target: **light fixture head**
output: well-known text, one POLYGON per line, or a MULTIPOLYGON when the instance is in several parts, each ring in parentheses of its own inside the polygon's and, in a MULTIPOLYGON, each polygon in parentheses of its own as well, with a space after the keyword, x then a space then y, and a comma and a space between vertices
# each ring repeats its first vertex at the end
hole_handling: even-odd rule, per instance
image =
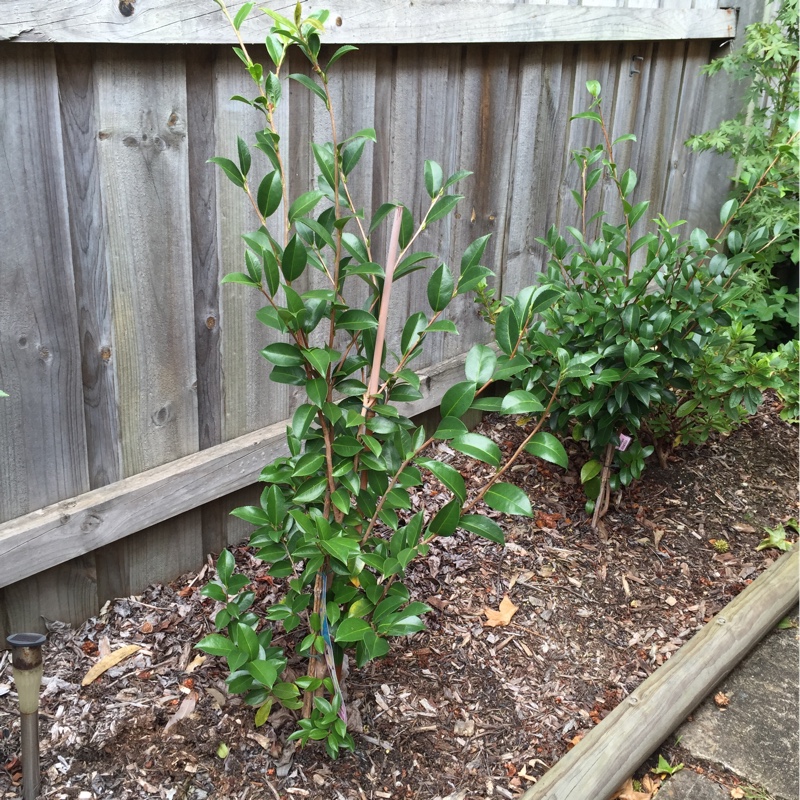
POLYGON ((42 653, 41 648, 47 639, 44 635, 33 633, 20 633, 7 636, 7 643, 12 647, 12 664, 14 679, 19 697, 20 713, 25 714, 34 714, 38 711, 41 680, 43 672, 42 653))

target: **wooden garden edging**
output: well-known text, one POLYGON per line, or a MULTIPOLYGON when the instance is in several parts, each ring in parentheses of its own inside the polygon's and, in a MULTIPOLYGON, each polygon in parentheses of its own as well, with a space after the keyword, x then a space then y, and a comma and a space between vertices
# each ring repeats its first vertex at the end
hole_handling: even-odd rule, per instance
POLYGON ((666 663, 658 669, 522 796, 522 800, 608 800, 623 783, 655 750, 727 673, 731 671, 748 652, 798 600, 800 593, 798 578, 800 551, 796 545, 732 601, 666 663))

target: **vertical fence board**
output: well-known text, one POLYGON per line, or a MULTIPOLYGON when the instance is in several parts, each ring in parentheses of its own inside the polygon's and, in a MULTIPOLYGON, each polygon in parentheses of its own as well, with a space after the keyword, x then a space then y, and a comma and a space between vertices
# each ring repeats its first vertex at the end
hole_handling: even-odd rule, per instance
POLYGON ((63 138, 66 185, 81 344, 84 410, 86 428, 90 488, 96 488, 120 479, 122 475, 114 365, 112 350, 111 316, 103 201, 97 149, 99 128, 97 118, 92 49, 86 46, 62 45, 56 49, 63 138))
MULTIPOLYGON (((503 269, 508 224, 512 158, 518 114, 517 103, 517 85, 520 70, 521 46, 511 45, 502 49, 472 44, 466 48, 460 119, 455 134, 459 141, 458 168, 468 168, 475 173, 459 185, 458 192, 465 195, 450 224, 453 244, 449 254, 443 254, 457 277, 462 254, 471 241, 486 234, 491 234, 482 263, 499 274, 503 269)), ((456 298, 448 310, 448 316, 456 322, 460 335, 444 338, 443 358, 452 357, 467 350, 475 343, 485 341, 491 332, 478 316, 473 294, 456 298)))
POLYGON ((521 59, 518 98, 518 109, 513 166, 512 202, 509 214, 505 264, 497 283, 501 294, 511 294, 534 282, 534 277, 546 264, 546 251, 534 239, 545 234, 549 227, 557 222, 558 207, 556 189, 562 179, 566 157, 566 141, 573 83, 572 62, 575 48, 568 45, 526 45, 521 59))
POLYGON ((0 257, 0 386, 11 396, 0 401, 0 522, 87 490, 86 440, 81 393, 81 368, 65 194, 56 72, 52 46, 10 51, 4 47, 0 59, 0 151, 0 184, 3 188, 3 212, 0 216, 0 237, 3 247, 0 257))
POLYGON ((198 569, 204 558, 200 508, 196 509, 96 550, 97 570, 97 595, 100 603, 112 598, 140 593, 148 585, 172 580, 184 572, 198 569))
MULTIPOLYGON (((216 154, 216 128, 217 110, 215 84, 220 48, 212 46, 190 47, 186 53, 188 149, 194 302, 195 347, 196 355, 199 448, 203 449, 223 442, 223 383, 220 281, 222 270, 217 235, 218 205, 216 168, 206 161, 216 154)), ((224 508, 224 500, 204 504, 201 509, 202 553, 219 553, 227 543, 226 529, 229 509, 224 508)))
POLYGON ((194 314, 198 416, 198 445, 201 450, 222 442, 222 375, 220 351, 220 254, 217 245, 217 216, 218 202, 214 167, 206 161, 216 154, 215 124, 217 113, 214 88, 218 49, 212 46, 190 47, 186 52, 187 116, 191 238, 191 251, 193 270, 194 314))
MULTIPOLYGON (((30 631, 44 633, 46 629, 43 617, 68 623, 76 627, 99 610, 98 602, 94 552, 46 570, 30 578, 7 586, 2 589, 6 615, 6 624, 10 632, 30 631)), ((0 618, 0 628, 4 624, 0 618)))
MULTIPOLYGON (((100 47, 95 64, 100 124, 100 158, 104 197, 108 197, 107 233, 115 359, 120 397, 121 450, 124 476, 131 475, 198 450, 195 341, 189 200, 185 56, 179 51, 145 47, 124 53, 100 47)), ((135 592, 151 581, 175 576, 202 557, 201 511, 195 510, 97 551, 98 590, 101 598, 135 592)))
POLYGON ((198 447, 192 284, 187 145, 186 140, 186 89, 184 64, 178 51, 147 47, 122 52, 103 47, 96 62, 101 144, 99 148, 104 194, 108 199, 107 236, 111 283, 114 350, 121 404, 121 444, 124 476, 131 475, 195 451, 198 447))

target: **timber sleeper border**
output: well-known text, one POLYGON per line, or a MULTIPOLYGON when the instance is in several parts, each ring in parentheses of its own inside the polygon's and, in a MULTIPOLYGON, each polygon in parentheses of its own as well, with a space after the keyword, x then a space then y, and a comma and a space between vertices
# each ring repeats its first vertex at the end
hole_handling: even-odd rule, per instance
POLYGON ((684 720, 709 693, 748 653, 798 601, 800 590, 798 575, 800 552, 796 544, 734 599, 671 658, 648 678, 526 792, 520 800, 609 800, 624 782, 684 720))

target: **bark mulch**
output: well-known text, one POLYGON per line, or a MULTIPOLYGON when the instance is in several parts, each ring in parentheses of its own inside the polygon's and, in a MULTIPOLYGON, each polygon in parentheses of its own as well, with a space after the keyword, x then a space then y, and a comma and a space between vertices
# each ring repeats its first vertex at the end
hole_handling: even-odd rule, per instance
MULTIPOLYGON (((253 710, 225 692, 223 663, 192 648, 212 627, 215 604, 197 591, 213 574, 213 563, 168 585, 151 586, 140 596, 116 599, 76 631, 55 625, 46 648, 41 720, 43 797, 91 799, 313 798, 319 800, 516 798, 780 554, 776 549, 756 551, 765 531, 798 515, 797 433, 777 417, 774 402, 733 435, 674 455, 665 470, 652 464, 641 481, 614 499, 599 530, 591 531, 576 471, 566 472, 531 456, 515 467, 511 477, 530 495, 537 516, 531 520, 501 518, 508 539, 505 548, 460 533, 435 545, 428 558, 410 566, 407 583, 415 597, 432 606, 427 631, 393 643, 389 657, 347 675, 348 714, 358 749, 332 763, 318 744, 300 750, 285 741, 295 725, 292 714, 279 709, 263 727, 254 727, 253 710), (85 687, 80 684, 94 663, 127 644, 140 648, 85 687)), ((17 706, 8 653, 0 653, 0 797, 19 797, 21 776, 17 706)), ((246 547, 232 548, 239 567, 250 575, 261 606, 280 598, 284 583, 272 580, 246 547)), ((481 429, 508 452, 525 432, 507 419, 485 421, 481 429)), ((479 486, 482 468, 441 445, 434 455, 464 469, 468 484, 479 486)), ((431 481, 420 490, 414 501, 432 511, 449 498, 444 488, 431 481)))

